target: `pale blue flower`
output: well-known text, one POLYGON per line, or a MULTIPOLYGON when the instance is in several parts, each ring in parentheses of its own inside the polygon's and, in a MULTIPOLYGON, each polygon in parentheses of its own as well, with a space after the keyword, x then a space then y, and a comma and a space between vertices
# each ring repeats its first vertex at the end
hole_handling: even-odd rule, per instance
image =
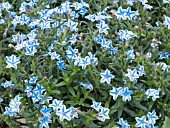
POLYGON ((43 116, 51 117, 52 116, 50 112, 51 112, 51 109, 47 108, 46 104, 45 106, 44 104, 41 110, 40 108, 40 112, 44 115, 43 116))
POLYGON ((160 52, 159 53, 160 56, 159 59, 169 59, 170 53, 170 52, 164 52, 166 53, 160 52))
POLYGON ((120 117, 119 122, 116 123, 118 124, 122 127, 120 128, 130 128, 130 126, 127 121, 127 120, 124 121, 122 117, 121 119, 120 117))
POLYGON ((149 1, 147 0, 137 0, 140 2, 144 5, 149 1))
POLYGON ((35 84, 38 79, 38 77, 36 76, 32 77, 31 77, 29 81, 30 84, 35 84))
POLYGON ((120 20, 122 18, 124 21, 126 18, 126 9, 122 9, 121 5, 115 13, 115 15, 116 15, 118 20, 120 20))
POLYGON ((107 82, 107 84, 110 84, 111 80, 111 79, 115 77, 114 75, 110 74, 110 71, 108 69, 104 72, 106 73, 100 73, 100 75, 102 78, 100 80, 101 83, 107 82))
POLYGON ((9 107, 5 107, 5 111, 4 114, 10 116, 12 116, 17 113, 17 112, 13 110, 13 109, 9 107))
POLYGON ((26 47, 26 50, 25 54, 27 55, 34 56, 34 55, 37 51, 37 49, 33 46, 29 47, 26 47))
POLYGON ((42 127, 49 128, 49 123, 53 122, 49 119, 49 117, 48 116, 44 116, 44 117, 39 119, 40 124, 39 127, 40 128, 44 128, 42 127))
POLYGON ((70 58, 68 59, 73 60, 77 58, 76 52, 77 53, 78 53, 78 49, 73 49, 72 46, 68 46, 68 49, 66 51, 66 58, 70 58))
POLYGON ((59 100, 55 99, 52 101, 52 104, 49 104, 49 107, 52 107, 54 111, 55 112, 59 110, 59 108, 60 110, 63 105, 63 100, 59 100))
POLYGON ((98 116, 99 116, 103 117, 101 119, 102 122, 106 120, 106 119, 110 119, 109 114, 110 109, 103 107, 102 106, 100 113, 99 111, 98 116))
POLYGON ((90 106, 95 109, 97 111, 98 111, 104 107, 101 106, 101 102, 98 102, 92 101, 93 103, 94 104, 90 106))
POLYGON ((110 54, 113 56, 117 53, 118 49, 118 47, 111 47, 110 51, 107 53, 110 54))
POLYGON ((72 106, 71 105, 70 110, 71 110, 70 115, 73 120, 74 116, 76 118, 78 118, 78 114, 74 107, 72 106))
POLYGON ((129 100, 127 101, 131 101, 131 94, 135 93, 133 91, 128 89, 128 87, 125 87, 121 92, 122 100, 124 101, 129 100))
POLYGON ((90 59, 90 57, 88 56, 84 57, 86 58, 81 58, 79 65, 80 66, 82 66, 83 71, 87 66, 91 64, 90 59))
POLYGON ((71 120, 71 109, 66 109, 66 106, 64 105, 63 104, 59 111, 56 111, 56 113, 59 117, 60 116, 59 118, 61 122, 62 121, 65 119, 69 121, 71 120))
POLYGON ((145 93, 145 94, 148 99, 151 95, 153 101, 156 101, 156 98, 159 98, 159 92, 161 91, 160 87, 158 90, 154 89, 147 89, 145 93))
POLYGON ((32 91, 34 92, 33 93, 31 97, 33 102, 33 103, 38 102, 43 98, 43 95, 41 93, 37 92, 32 91))
POLYGON ((165 15, 165 20, 163 24, 168 26, 168 29, 170 29, 170 17, 166 16, 165 15))
POLYGON ((20 62, 20 57, 16 57, 13 53, 11 56, 6 56, 6 60, 7 58, 6 62, 7 64, 6 68, 11 68, 11 67, 15 69, 17 69, 17 64, 21 63, 20 62))
POLYGON ((138 127, 143 128, 147 128, 148 122, 147 120, 146 122, 146 117, 144 116, 140 117, 142 118, 136 117, 135 118, 135 119, 137 122, 135 126, 138 127))
POLYGON ((122 87, 116 88, 117 87, 113 87, 113 91, 112 89, 109 94, 112 96, 113 96, 113 100, 115 100, 116 102, 117 97, 122 93, 120 92, 124 89, 122 87))
POLYGON ((52 53, 49 53, 51 57, 51 60, 55 60, 55 59, 59 60, 60 59, 60 55, 55 52, 50 52, 52 53))
POLYGON ((141 64, 138 70, 139 77, 140 76, 141 76, 145 74, 144 66, 141 66, 141 64))
POLYGON ((132 20, 133 17, 137 15, 138 15, 138 11, 131 11, 131 7, 128 7, 126 10, 126 17, 130 20, 132 20))
POLYGON ((93 88, 92 84, 91 84, 88 82, 81 82, 79 83, 87 89, 93 90, 93 88))
POLYGON ((57 60, 58 69, 63 70, 61 69, 66 69, 66 66, 63 64, 65 64, 63 60, 61 59, 63 58, 59 58, 58 62, 57 60))
POLYGON ((2 102, 4 101, 2 100, 4 99, 0 98, 0 105, 1 103, 2 102))
POLYGON ((69 19, 67 23, 66 24, 70 31, 71 31, 75 30, 78 24, 78 23, 73 21, 69 19))
POLYGON ((137 71, 136 69, 132 70, 131 69, 127 69, 128 73, 124 75, 128 77, 129 77, 130 81, 132 81, 132 83, 135 79, 139 78, 139 74, 138 76, 137 71))
POLYGON ((25 92, 31 92, 33 88, 33 86, 28 85, 24 91, 25 92))
POLYGON ((103 21, 102 21, 98 24, 96 24, 96 26, 99 30, 99 33, 105 33, 107 35, 108 34, 107 29, 110 29, 108 25, 109 24, 107 24, 103 21))
POLYGON ((155 121, 159 119, 157 115, 156 114, 155 110, 151 112, 148 112, 147 116, 148 118, 148 124, 153 124, 153 125, 157 122, 155 121))
POLYGON ((40 84, 36 84, 36 88, 32 91, 37 92, 39 92, 41 94, 45 91, 47 90, 41 85, 40 84))
POLYGON ((2 83, 1 86, 3 86, 5 88, 10 87, 15 85, 13 83, 12 85, 12 80, 8 81, 6 79, 5 83, 2 83))

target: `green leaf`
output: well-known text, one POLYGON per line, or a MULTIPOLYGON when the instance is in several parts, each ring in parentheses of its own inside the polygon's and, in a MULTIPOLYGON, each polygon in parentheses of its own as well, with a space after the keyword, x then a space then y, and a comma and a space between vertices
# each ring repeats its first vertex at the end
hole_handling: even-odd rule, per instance
POLYGON ((63 81, 59 83, 53 86, 57 87, 60 87, 66 85, 65 81, 63 81))
POLYGON ((170 119, 167 117, 165 117, 165 120, 163 125, 162 128, 169 128, 170 126, 170 119))

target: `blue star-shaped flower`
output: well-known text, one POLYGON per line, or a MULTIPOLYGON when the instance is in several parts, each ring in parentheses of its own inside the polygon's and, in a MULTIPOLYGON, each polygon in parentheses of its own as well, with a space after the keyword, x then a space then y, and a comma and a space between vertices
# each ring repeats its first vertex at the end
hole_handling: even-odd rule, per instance
POLYGON ((131 99, 131 94, 135 93, 131 90, 129 91, 128 87, 127 87, 125 88, 121 91, 121 94, 123 101, 129 100, 128 101, 132 100, 131 99))
POLYGON ((135 126, 138 127, 143 128, 147 128, 148 124, 148 121, 146 121, 146 117, 144 116, 140 117, 142 118, 136 117, 135 118, 135 119, 137 122, 135 126))
POLYGON ((59 117, 60 116, 59 118, 61 122, 62 121, 65 119, 69 121, 71 120, 71 110, 70 109, 66 109, 66 106, 64 105, 63 104, 59 111, 56 111, 56 113, 59 117))
POLYGON ((93 88, 92 84, 91 84, 88 82, 81 82, 79 83, 87 89, 93 90, 93 88))
POLYGON ((36 84, 36 88, 32 91, 37 92, 39 92, 41 95, 43 92, 43 91, 47 90, 41 85, 40 84, 36 84))
POLYGON ((118 124, 123 128, 130 128, 130 126, 127 121, 127 120, 124 121, 122 117, 121 119, 120 117, 119 122, 116 123, 118 124))
POLYGON ((71 106, 70 111, 71 109, 70 115, 73 120, 74 117, 78 118, 78 114, 73 106, 71 106))
POLYGON ((36 75, 35 77, 31 77, 29 81, 30 84, 35 84, 38 78, 36 75))
POLYGON ((48 106, 44 105, 43 106, 43 107, 40 111, 44 116, 51 117, 51 112, 50 114, 51 111, 52 110, 46 107, 48 106))
POLYGON ((137 15, 139 13, 136 11, 131 11, 131 7, 128 7, 126 10, 126 17, 130 20, 132 20, 133 16, 137 15))
POLYGON ((100 73, 101 77, 102 77, 100 81, 102 83, 104 83, 106 80, 107 84, 110 84, 111 80, 111 79, 115 77, 114 75, 110 74, 110 71, 108 69, 104 72, 106 73, 100 73))
POLYGON ((144 66, 141 66, 141 64, 138 70, 139 77, 140 76, 141 76, 145 74, 144 66))
POLYGON ((3 86, 5 88, 10 87, 15 85, 13 83, 12 85, 12 80, 8 81, 6 79, 5 83, 2 83, 1 86, 3 86))
POLYGON ((108 25, 104 23, 106 22, 102 21, 101 20, 100 24, 96 24, 96 26, 99 30, 99 33, 105 33, 107 35, 108 34, 107 29, 110 29, 108 25))
POLYGON ((165 20, 163 24, 168 26, 168 29, 170 29, 170 17, 165 16, 165 20))
POLYGON ((159 52, 160 57, 158 58, 161 59, 168 59, 170 55, 170 52, 164 52, 166 53, 159 52))
POLYGON ((50 54, 51 58, 51 60, 57 59, 58 61, 60 57, 60 55, 55 52, 51 52, 50 54))
POLYGON ((138 76, 137 71, 136 69, 132 70, 131 69, 127 69, 128 73, 124 75, 128 77, 129 77, 130 81, 132 81, 132 82, 137 78, 139 78, 139 74, 138 76))
POLYGON ((102 117, 101 121, 105 121, 105 119, 110 119, 109 115, 108 115, 110 110, 107 108, 102 107, 101 112, 99 112, 98 116, 101 116, 102 117))
POLYGON ((110 51, 107 53, 110 54, 113 56, 117 53, 118 47, 111 47, 110 51))
POLYGON ((11 56, 6 56, 6 60, 7 58, 6 62, 7 64, 6 68, 11 68, 11 67, 15 69, 17 69, 17 64, 20 63, 20 57, 16 57, 13 53, 11 56))
POLYGON ((58 62, 57 60, 58 69, 63 70, 61 69, 66 69, 66 65, 65 67, 64 62, 60 57, 58 62))
POLYGON ((73 21, 69 19, 67 23, 66 24, 70 31, 71 31, 75 30, 78 24, 78 23, 73 21))
POLYGON ((81 58, 79 65, 80 67, 81 65, 83 70, 84 69, 89 65, 91 64, 90 59, 90 57, 88 56, 84 57, 86 58, 81 58))
POLYGON ((12 116, 17 113, 17 112, 12 109, 13 108, 5 107, 5 111, 4 114, 7 115, 12 116))
POLYGON ((72 47, 70 45, 66 51, 66 57, 70 59, 71 60, 73 60, 77 58, 76 52, 77 54, 78 50, 79 49, 72 49, 72 47))
POLYGON ((40 128, 44 128, 42 127, 49 128, 49 125, 48 124, 52 122, 49 118, 48 116, 44 116, 44 117, 39 119, 40 124, 39 127, 40 128))
POLYGON ((13 111, 18 112, 19 112, 19 107, 21 104, 20 99, 23 98, 18 96, 20 95, 15 96, 15 97, 13 100, 12 98, 9 104, 10 108, 14 109, 13 110, 13 111))
POLYGON ((117 15, 117 20, 120 20, 121 18, 125 20, 126 18, 125 13, 126 15, 126 10, 124 9, 122 9, 121 5, 115 13, 116 17, 117 15))
POLYGON ((59 110, 59 108, 60 110, 63 105, 63 100, 59 100, 55 99, 52 101, 52 104, 49 104, 49 107, 52 107, 54 111, 55 112, 59 110))
POLYGON ((110 95, 113 96, 113 100, 115 100, 116 102, 117 97, 122 93, 120 92, 124 89, 122 87, 116 88, 117 87, 113 87, 113 90, 110 91, 110 95))
POLYGON ((156 114, 155 110, 153 111, 151 112, 153 113, 149 112, 148 113, 147 115, 148 119, 148 124, 153 124, 153 125, 157 122, 155 121, 159 119, 157 115, 156 114))
POLYGON ((158 90, 152 89, 147 89, 145 93, 145 94, 147 97, 148 99, 151 95, 152 96, 152 100, 155 101, 156 101, 156 98, 159 98, 159 92, 161 91, 160 87, 158 90))
POLYGON ((33 93, 31 97, 33 102, 34 103, 40 101, 43 97, 43 95, 38 92, 34 92, 33 90, 33 93))
POLYGON ((101 102, 98 102, 92 101, 93 103, 94 104, 90 106, 95 109, 96 111, 100 111, 98 110, 102 109, 101 102))

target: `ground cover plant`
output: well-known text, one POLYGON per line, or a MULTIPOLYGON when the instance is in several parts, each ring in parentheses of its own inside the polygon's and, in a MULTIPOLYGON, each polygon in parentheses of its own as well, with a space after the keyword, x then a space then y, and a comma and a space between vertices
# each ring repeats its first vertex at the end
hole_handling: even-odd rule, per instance
POLYGON ((111 128, 115 127, 128 128, 156 128, 160 127, 169 128, 170 118, 170 51, 170 0, 82 0, 78 1, 52 0, 2 0, 0 3, 0 124, 2 128, 6 127, 13 128, 21 127, 36 128, 61 128, 111 128))

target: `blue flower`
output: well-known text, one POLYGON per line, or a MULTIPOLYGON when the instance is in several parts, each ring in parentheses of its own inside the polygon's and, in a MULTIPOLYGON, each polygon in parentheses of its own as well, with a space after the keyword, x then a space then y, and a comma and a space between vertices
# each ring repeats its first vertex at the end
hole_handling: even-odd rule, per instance
POLYGON ((70 109, 71 110, 70 115, 73 120, 74 117, 78 118, 78 114, 73 106, 71 106, 70 109))
MULTIPOLYGON (((41 101, 40 104, 45 104, 46 101, 49 105, 50 100, 54 99, 50 96, 48 96, 48 97, 41 101)), ((45 95, 47 92, 44 93, 44 94, 45 95)))
POLYGON ((90 52, 88 52, 88 54, 90 58, 92 64, 97 64, 98 62, 98 58, 94 56, 96 55, 94 54, 93 54, 90 52))
POLYGON ((87 89, 93 90, 93 86, 88 82, 81 82, 79 83, 87 89))
POLYGON ((44 22, 46 21, 44 21, 40 23, 39 26, 40 26, 42 30, 49 29, 51 28, 50 23, 49 21, 44 22))
POLYGON ((101 20, 100 24, 96 24, 96 26, 99 30, 99 33, 105 33, 107 35, 108 34, 107 29, 110 29, 108 25, 104 23, 106 22, 102 21, 101 20))
POLYGON ((148 1, 149 0, 139 0, 144 6, 148 1))
POLYGON ((2 100, 4 99, 0 98, 0 105, 1 103, 2 102, 4 101, 2 100))
POLYGON ((135 119, 137 122, 135 126, 138 127, 143 128, 147 128, 148 122, 147 120, 146 122, 146 117, 144 116, 140 117, 142 118, 136 117, 135 118, 135 119))
POLYGON ((33 102, 34 103, 40 101, 43 97, 43 95, 38 92, 34 92, 33 90, 33 93, 31 97, 33 102))
POLYGON ((131 90, 129 91, 128 87, 124 88, 121 92, 121 94, 123 101, 127 101, 125 100, 131 101, 131 94, 135 93, 131 90))
POLYGON ((28 40, 34 40, 37 35, 35 31, 36 30, 32 30, 28 35, 27 33, 27 37, 30 39, 28 40))
POLYGON ((85 7, 81 8, 80 7, 80 11, 78 13, 82 15, 83 18, 84 16, 88 11, 85 7))
POLYGON ((127 121, 127 120, 124 121, 122 117, 121 119, 120 117, 119 122, 116 123, 118 124, 122 127, 120 128, 130 128, 130 126, 127 121))
POLYGON ((131 7, 128 7, 126 11, 126 17, 130 20, 132 20, 132 17, 139 14, 138 13, 137 11, 131 11, 131 7))
POLYGON ((60 59, 59 57, 59 61, 57 61, 58 68, 61 70, 64 69, 66 69, 66 65, 65 67, 64 62, 61 57, 60 59))
POLYGON ((141 76, 145 74, 144 66, 141 66, 141 64, 138 70, 139 77, 140 76, 141 76))
POLYGON ((120 92, 124 89, 122 87, 116 88, 117 87, 113 87, 113 91, 112 89, 109 94, 112 96, 113 96, 113 100, 115 100, 116 102, 117 97, 122 93, 120 92))
POLYGON ((122 18, 124 21, 126 19, 126 15, 124 14, 126 14, 126 10, 124 9, 122 9, 121 5, 115 13, 116 17, 117 15, 117 20, 120 20, 122 18))
POLYGON ((52 107, 54 111, 55 112, 59 110, 59 108, 60 110, 63 105, 63 100, 59 100, 55 99, 52 101, 52 104, 49 104, 49 107, 52 107))
POLYGON ((108 115, 110 110, 108 108, 102 107, 101 111, 99 112, 98 116, 101 116, 101 118, 102 116, 101 121, 105 121, 105 119, 110 119, 109 115, 108 115))
POLYGON ((168 29, 170 29, 170 17, 165 16, 165 20, 163 24, 168 26, 168 29))
POLYGON ((38 78, 36 75, 35 77, 31 77, 29 81, 30 84, 35 84, 38 78))
POLYGON ((69 19, 67 23, 66 24, 70 31, 71 31, 75 30, 78 24, 78 23, 73 21, 69 19))
POLYGON ((166 53, 159 52, 160 57, 158 58, 161 59, 168 59, 170 54, 170 52, 164 52, 166 53))
POLYGON ((70 58, 68 59, 73 60, 77 58, 76 52, 77 54, 78 50, 79 49, 72 49, 71 45, 70 47, 69 45, 68 48, 66 51, 66 58, 70 58))
POLYGON ((32 91, 37 92, 39 92, 41 94, 46 90, 42 85, 38 84, 36 84, 36 88, 32 91))
POLYGON ((129 77, 130 81, 132 81, 132 82, 137 78, 139 78, 139 74, 138 76, 137 71, 136 69, 132 70, 131 69, 127 69, 128 73, 124 75, 128 77, 129 77))
POLYGON ((33 46, 29 47, 26 47, 26 53, 25 54, 27 55, 34 56, 34 55, 37 51, 37 49, 33 46))
POLYGON ((21 108, 19 108, 21 104, 20 99, 23 97, 19 97, 19 95, 18 95, 16 96, 14 97, 16 98, 11 99, 11 100, 9 104, 10 108, 12 108, 12 111, 15 112, 19 112, 19 109, 21 108))
POLYGON ((11 56, 6 56, 6 60, 7 58, 6 62, 7 64, 6 68, 11 68, 11 67, 15 69, 17 69, 17 64, 20 63, 20 57, 16 57, 13 53, 11 56))
POLYGON ((118 47, 111 47, 110 51, 107 53, 110 54, 113 56, 117 53, 118 47))
POLYGON ((5 88, 10 87, 15 85, 13 83, 12 85, 12 80, 8 81, 6 79, 5 83, 2 83, 1 86, 3 86, 5 88))
POLYGON ((157 122, 155 121, 159 119, 157 115, 156 114, 155 110, 153 111, 151 112, 153 113, 149 112, 148 113, 147 115, 148 119, 148 124, 153 124, 153 125, 157 122))
POLYGON ((12 116, 18 112, 14 111, 12 110, 14 109, 7 107, 5 107, 5 111, 4 114, 7 115, 12 116))
POLYGON ((104 107, 101 106, 101 102, 98 102, 92 101, 93 103, 94 104, 90 106, 95 109, 97 111, 98 111, 104 107))
POLYGON ((147 89, 145 93, 145 94, 147 97, 148 99, 151 95, 153 101, 156 101, 156 98, 159 98, 159 92, 161 91, 160 87, 158 90, 152 89, 147 89))
POLYGON ((24 91, 25 92, 31 92, 33 88, 32 86, 28 85, 24 91))
POLYGON ((39 119, 40 124, 39 127, 40 128, 44 128, 42 127, 49 128, 49 123, 53 122, 49 119, 49 117, 48 116, 44 116, 44 117, 39 119))
POLYGON ((51 112, 50 114, 51 111, 52 110, 46 107, 48 106, 44 105, 43 106, 43 107, 40 111, 44 116, 51 117, 51 112))
POLYGON ((107 84, 110 84, 111 80, 111 79, 115 77, 114 75, 110 74, 110 71, 108 69, 104 72, 106 73, 100 73, 100 74, 102 78, 100 80, 101 83, 104 83, 106 80, 107 84))
POLYGON ((60 55, 55 52, 52 52, 48 54, 52 55, 51 56, 51 60, 57 59, 58 61, 60 59, 60 55))
POLYGON ((81 58, 79 65, 80 67, 81 65, 83 70, 84 69, 89 65, 91 64, 90 59, 90 57, 88 56, 84 57, 86 58, 81 58))
POLYGON ((71 120, 71 109, 66 109, 66 106, 64 105, 63 104, 59 111, 56 111, 56 113, 59 117, 60 116, 59 118, 61 122, 62 121, 65 119, 69 121, 71 120))

